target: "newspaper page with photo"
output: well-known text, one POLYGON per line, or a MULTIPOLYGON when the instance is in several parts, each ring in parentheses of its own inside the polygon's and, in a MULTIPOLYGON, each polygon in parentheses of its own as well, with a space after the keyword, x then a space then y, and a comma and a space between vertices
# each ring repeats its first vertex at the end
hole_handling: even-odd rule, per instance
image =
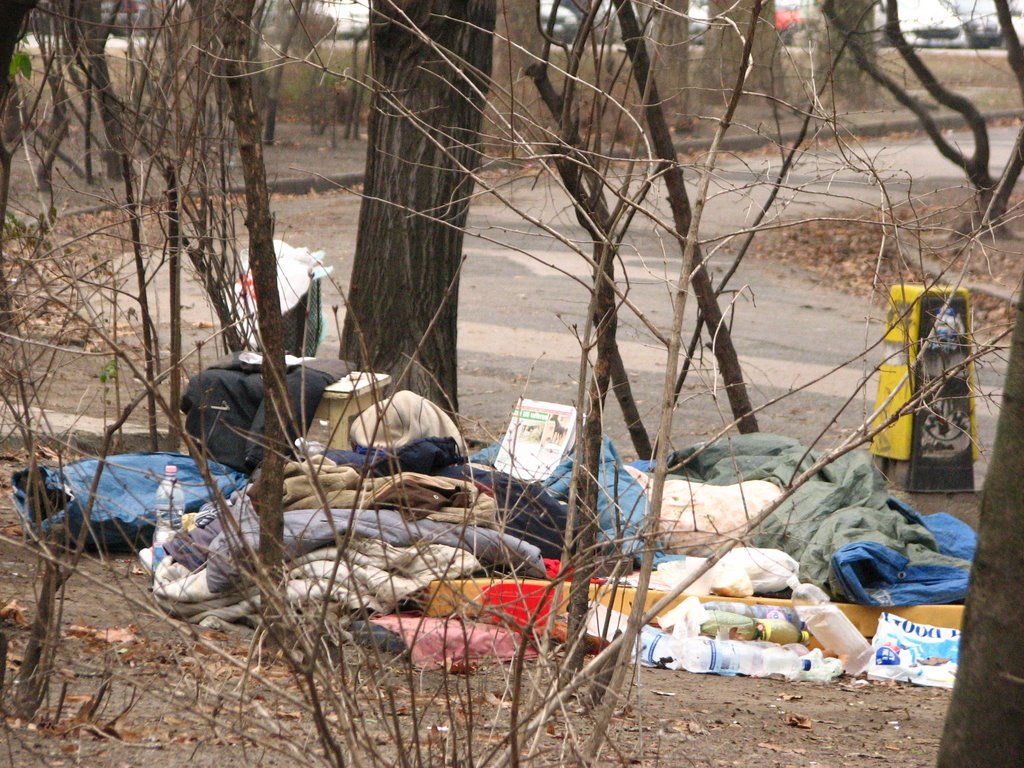
POLYGON ((520 399, 513 413, 507 430, 501 442, 498 455, 495 461, 496 468, 520 480, 536 481, 546 479, 570 451, 574 443, 577 410, 572 406, 524 399, 520 399))

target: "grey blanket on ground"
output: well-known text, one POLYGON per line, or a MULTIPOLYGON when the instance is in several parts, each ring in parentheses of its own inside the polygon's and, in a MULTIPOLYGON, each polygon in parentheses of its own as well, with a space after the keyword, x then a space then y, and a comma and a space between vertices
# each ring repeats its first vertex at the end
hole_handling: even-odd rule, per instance
MULTIPOLYGON (((402 601, 408 599, 437 579, 453 579, 469 575, 480 568, 480 563, 468 551, 439 544, 395 547, 380 540, 354 539, 342 550, 332 547, 315 550, 290 561, 283 589, 284 598, 293 611, 300 614, 312 606, 318 615, 325 602, 332 615, 376 613, 383 614, 394 612, 402 601)), ((209 571, 205 567, 191 573, 182 565, 165 557, 156 571, 153 596, 164 611, 175 617, 206 625, 212 619, 258 625, 261 599, 258 588, 252 583, 226 592, 212 592, 208 581, 209 571)))
MULTIPOLYGON (((801 580, 813 582, 841 597, 843 590, 831 569, 833 553, 852 542, 877 542, 908 558, 910 565, 939 565, 969 570, 970 562, 941 553, 935 537, 927 527, 890 507, 884 479, 865 450, 848 453, 818 472, 767 518, 761 527, 745 539, 750 546, 781 549, 799 562, 801 580)), ((697 481, 726 486, 745 480, 768 480, 786 489, 800 472, 811 466, 822 455, 789 438, 760 433, 722 439, 710 445, 699 444, 669 456, 670 471, 697 481)))
MULTIPOLYGON (((348 509, 287 511, 284 515, 284 550, 286 562, 324 547, 337 546, 342 549, 353 538, 377 539, 396 547, 439 544, 469 552, 487 569, 500 568, 523 578, 543 578, 546 573, 540 552, 536 546, 495 530, 476 526, 425 520, 409 520, 396 510, 348 509)), ((213 594, 228 591, 239 582, 250 554, 259 551, 259 520, 248 497, 240 492, 234 496, 229 511, 233 519, 226 521, 220 517, 205 528, 195 530, 170 542, 168 552, 172 559, 193 571, 205 565, 209 587, 213 594)))

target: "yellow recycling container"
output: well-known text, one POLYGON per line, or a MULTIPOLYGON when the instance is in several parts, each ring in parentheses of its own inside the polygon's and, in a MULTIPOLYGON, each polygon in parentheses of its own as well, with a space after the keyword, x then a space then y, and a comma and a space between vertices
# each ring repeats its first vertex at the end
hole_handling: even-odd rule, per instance
POLYGON ((882 460, 883 469, 892 468, 895 462, 906 462, 905 473, 897 472, 908 491, 947 491, 974 490, 973 463, 978 454, 974 404, 975 374, 971 356, 969 297, 966 288, 926 287, 919 284, 902 284, 891 287, 884 342, 884 359, 881 365, 876 410, 883 409, 875 425, 880 425, 905 408, 916 394, 928 390, 918 405, 901 416, 874 437, 871 451, 882 460))

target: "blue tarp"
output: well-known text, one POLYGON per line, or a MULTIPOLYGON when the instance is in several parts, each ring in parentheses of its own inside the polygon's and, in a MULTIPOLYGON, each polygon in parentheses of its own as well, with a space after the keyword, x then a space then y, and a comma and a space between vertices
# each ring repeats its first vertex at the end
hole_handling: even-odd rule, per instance
MULTIPOLYGON (((598 520, 602 533, 601 543, 610 545, 622 553, 639 559, 643 550, 642 533, 649 506, 647 497, 641 485, 625 470, 623 462, 615 447, 607 437, 603 437, 599 473, 598 520)), ((555 468, 550 476, 539 483, 557 501, 564 502, 568 501, 575 456, 573 452, 555 468)), ((497 443, 470 457, 471 462, 493 464, 499 448, 497 443)), ((665 557, 659 552, 656 557, 656 563, 665 557)))
MULTIPOLYGON (((904 555, 878 542, 859 541, 841 546, 831 557, 831 578, 840 585, 845 597, 857 604, 888 606, 957 603, 966 599, 970 575, 968 570, 945 564, 914 564, 904 555)), ((890 498, 887 505, 905 516, 910 522, 919 523, 928 529, 934 537, 940 554, 970 562, 974 557, 977 541, 976 533, 969 525, 945 513, 921 515, 900 501, 890 498)))
MULTIPOLYGON (((185 497, 185 512, 194 512, 214 495, 206 485, 195 461, 185 454, 163 452, 115 455, 104 460, 88 459, 75 462, 62 468, 40 467, 43 485, 54 511, 49 517, 39 520, 48 511, 33 509, 26 491, 29 469, 18 470, 12 477, 16 507, 26 527, 44 531, 65 526, 72 538, 77 537, 82 528, 93 481, 102 464, 103 469, 90 514, 90 544, 105 549, 123 549, 149 544, 155 522, 150 509, 167 464, 175 464, 185 497)), ((222 494, 226 496, 245 485, 248 476, 210 460, 207 466, 222 494)))

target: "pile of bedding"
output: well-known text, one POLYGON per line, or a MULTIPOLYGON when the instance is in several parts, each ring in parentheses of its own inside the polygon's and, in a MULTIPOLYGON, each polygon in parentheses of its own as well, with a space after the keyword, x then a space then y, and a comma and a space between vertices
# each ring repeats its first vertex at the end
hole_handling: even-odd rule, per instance
MULTIPOLYGON (((977 536, 969 526, 944 513, 924 516, 888 496, 884 479, 865 450, 844 455, 820 471, 782 503, 745 542, 754 547, 781 549, 799 562, 800 578, 828 589, 835 598, 855 603, 874 605, 911 605, 961 602, 965 598, 977 536)), ((668 462, 674 476, 682 481, 727 487, 745 481, 767 481, 781 489, 789 486, 799 473, 812 465, 821 455, 792 439, 763 433, 735 436, 709 444, 696 445, 672 455, 668 462)), ((747 509, 745 513, 752 517, 757 509, 747 509)))

